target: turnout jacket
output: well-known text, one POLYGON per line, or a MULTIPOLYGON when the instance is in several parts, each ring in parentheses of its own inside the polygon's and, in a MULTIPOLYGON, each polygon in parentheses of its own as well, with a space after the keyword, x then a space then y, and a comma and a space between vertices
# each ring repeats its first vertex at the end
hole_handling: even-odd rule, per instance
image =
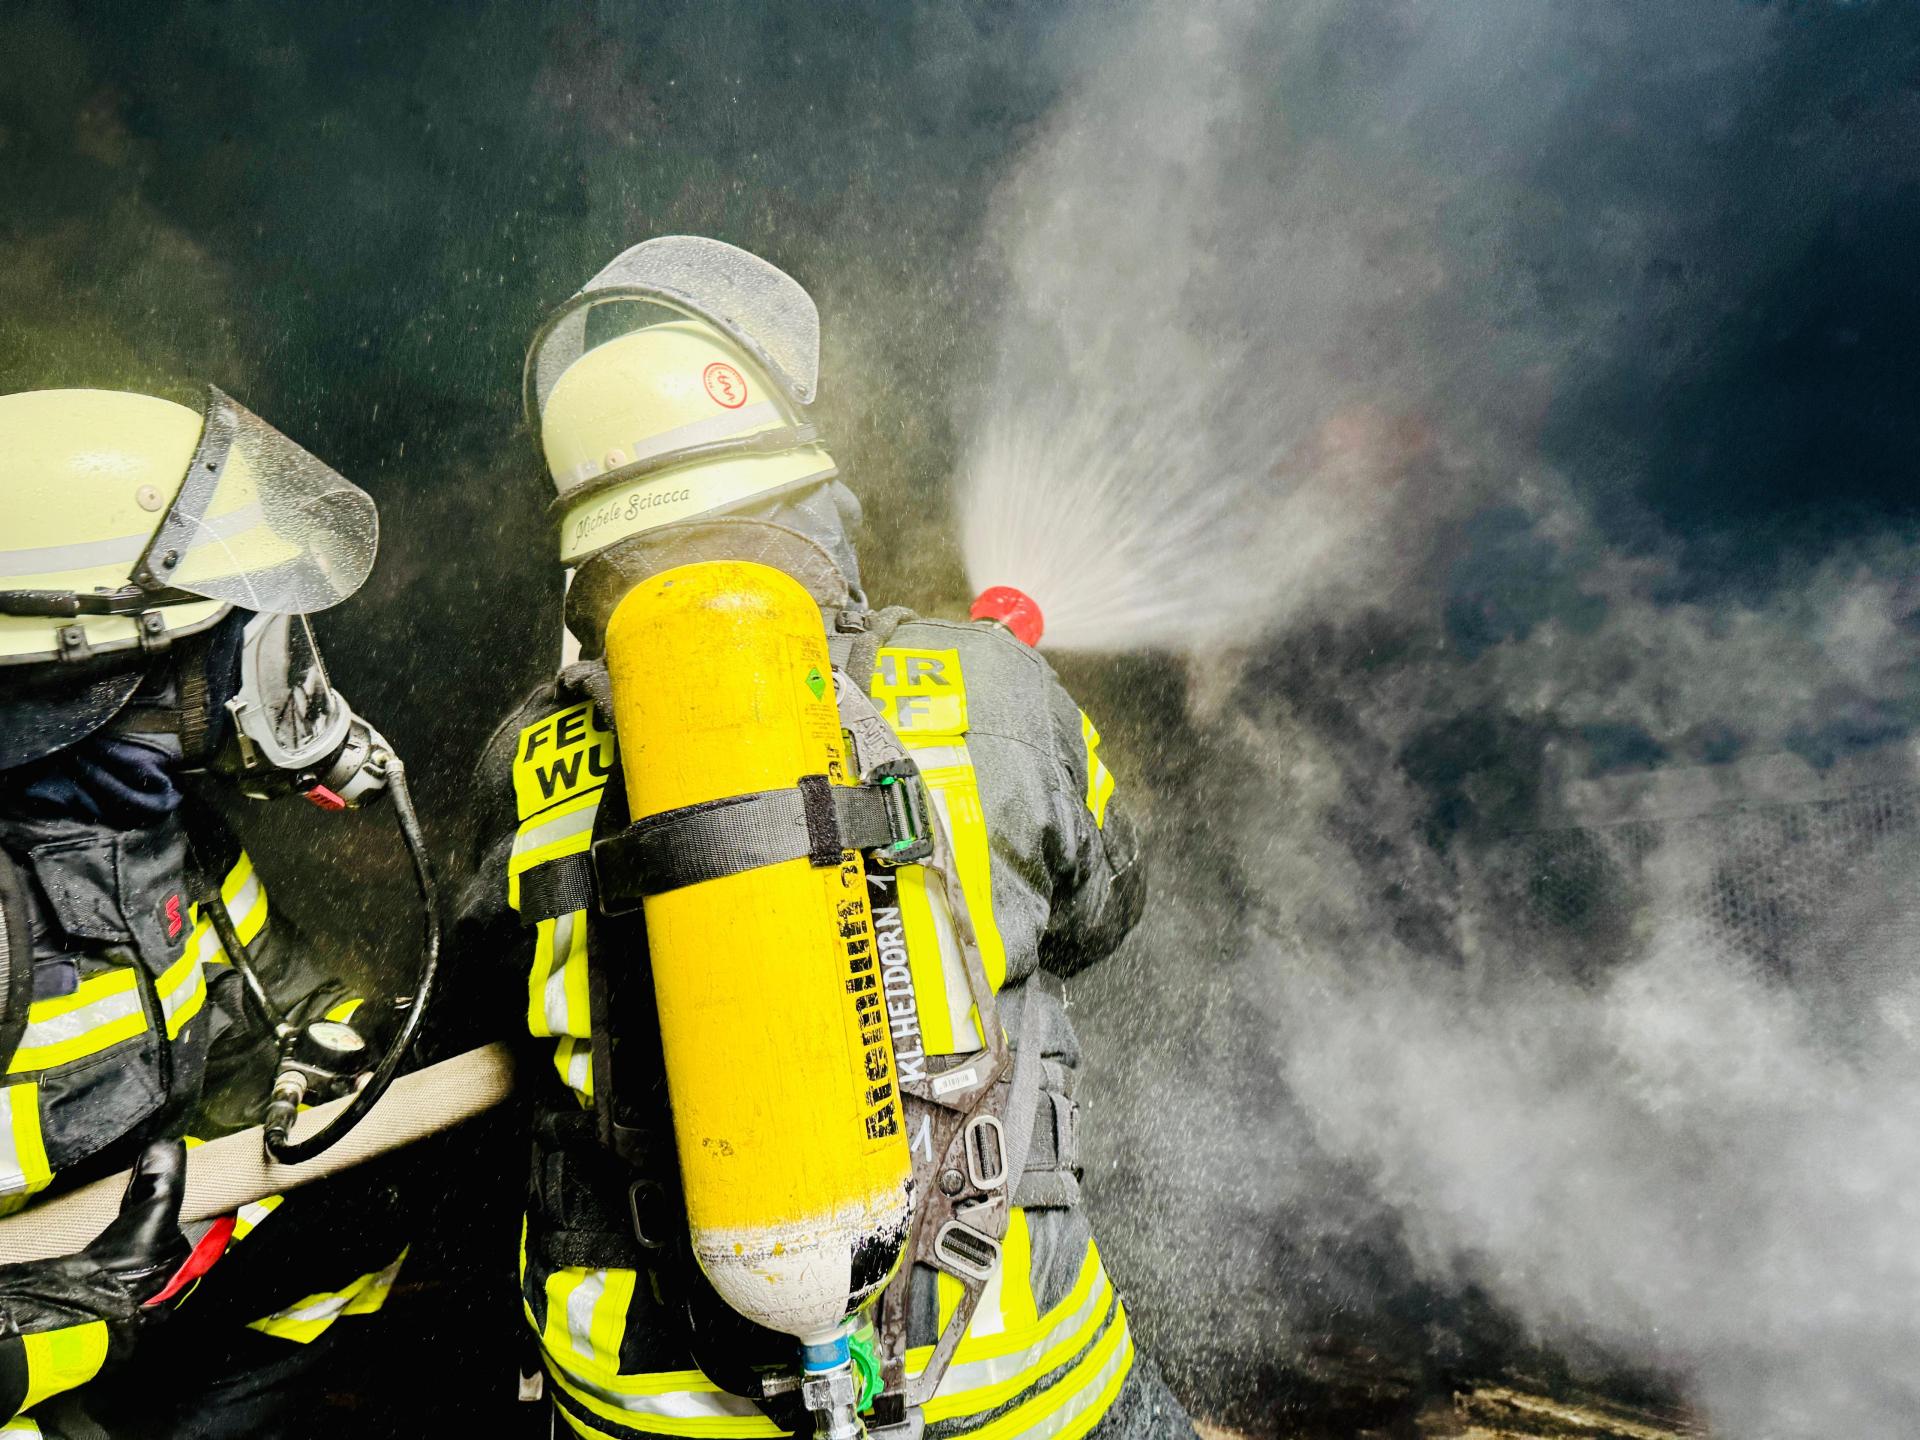
MULTIPOLYGON (((840 617, 833 653, 840 680, 864 689, 915 759, 946 822, 983 956, 1016 1057, 1010 1153, 1024 1157, 1000 1264, 925 1420, 937 1435, 1081 1437, 1100 1425, 1102 1434, 1192 1433, 1148 1366, 1136 1365, 1126 1319, 1080 1209, 1074 1082, 1080 1058, 1058 981, 1113 951, 1138 919, 1145 887, 1139 847, 1100 752, 1100 737, 1039 654, 993 627, 930 620, 897 610, 840 617)), ((790 1362, 792 1339, 757 1329, 727 1312, 670 1237, 685 1230, 671 1192, 664 1219, 645 1213, 661 1188, 673 1192, 664 1082, 649 1025, 653 996, 646 974, 641 916, 601 917, 584 897, 533 900, 521 877, 627 824, 604 666, 587 661, 532 694, 501 727, 483 757, 476 789, 484 819, 458 925, 464 964, 484 955, 510 955, 512 1008, 542 1058, 524 1072, 535 1093, 532 1168, 520 1263, 524 1308, 558 1413, 578 1435, 778 1436, 804 1423, 803 1411, 754 1401, 753 1367, 790 1362), (653 1162, 617 1159, 601 1141, 608 1113, 632 1134, 653 1127, 653 1162), (611 1042, 620 1059, 614 1096, 596 1098, 598 1046, 611 1042)), ((927 1057, 976 1048, 977 1035, 946 914, 914 866, 883 873, 870 890, 897 1065, 906 1076, 927 1057)), ((907 1369, 916 1374, 960 1295, 957 1283, 923 1268, 915 1272, 907 1369)))
MULTIPOLYGON (((257 1123, 276 1058, 258 1017, 247 1014, 243 987, 197 897, 216 884, 265 984, 296 1021, 322 1014, 368 1026, 362 1000, 306 967, 292 925, 271 915, 266 887, 250 859, 212 813, 189 804, 150 823, 123 826, 81 817, 32 818, 0 808, 0 863, 8 867, 8 903, 27 912, 31 961, 13 968, 19 985, 0 1065, 0 1203, 7 1211, 126 1165, 153 1139, 186 1137, 190 1144, 257 1123)), ((140 1367, 86 1394, 96 1420, 121 1407, 145 1427, 179 1404, 191 1415, 196 1399, 181 1392, 206 1365, 239 1365, 318 1338, 340 1317, 380 1309, 404 1257, 390 1196, 362 1183, 348 1197, 337 1184, 250 1204, 215 1228, 231 1228, 228 1253, 160 1330, 129 1346, 130 1328, 50 1316, 47 1326, 0 1294, 16 1333, 0 1339, 0 1405, 24 1412, 126 1360, 140 1367)), ((0 1436, 41 1435, 40 1423, 20 1413, 0 1436)))

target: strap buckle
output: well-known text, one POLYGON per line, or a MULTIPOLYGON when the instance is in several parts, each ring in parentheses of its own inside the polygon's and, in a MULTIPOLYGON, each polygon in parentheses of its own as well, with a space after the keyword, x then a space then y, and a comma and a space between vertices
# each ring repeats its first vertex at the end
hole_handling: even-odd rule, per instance
POLYGON ((910 760, 893 759, 881 762, 869 772, 864 783, 879 789, 891 836, 889 841, 870 850, 868 858, 885 868, 926 861, 933 853, 933 833, 929 818, 929 799, 917 765, 910 760))

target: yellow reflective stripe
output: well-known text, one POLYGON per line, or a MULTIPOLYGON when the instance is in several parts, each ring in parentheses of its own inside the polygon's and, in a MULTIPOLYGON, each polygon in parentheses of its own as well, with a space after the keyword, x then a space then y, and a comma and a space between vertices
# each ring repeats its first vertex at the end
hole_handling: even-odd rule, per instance
POLYGON ((202 1010, 207 994, 203 965, 190 948, 161 975, 157 987, 168 1040, 176 1039, 181 1030, 202 1010))
POLYGON ((7 1197, 0 1204, 0 1214, 19 1209, 29 1196, 44 1188, 52 1176, 42 1137, 37 1084, 30 1082, 19 1082, 0 1089, 0 1197, 7 1197))
POLYGON ((577 795, 600 789, 611 772, 614 749, 613 731, 602 726, 590 700, 549 715, 522 730, 517 740, 512 771, 518 817, 523 821, 577 795))
POLYGON ((593 822, 601 797, 601 787, 559 804, 520 824, 516 832, 509 861, 509 905, 519 910, 519 876, 525 871, 550 859, 586 852, 590 847, 593 822))
POLYGON ((1123 1306, 1117 1308, 1116 1318, 1105 1334, 1077 1364, 1048 1389, 984 1425, 965 1433, 979 1440, 1079 1440, 1110 1408, 1131 1368, 1134 1352, 1123 1306))
POLYGON ((593 1098, 591 1041, 587 1039, 565 1037, 559 1039, 555 1047, 554 1060, 555 1067, 562 1081, 572 1089, 584 1104, 590 1105, 593 1098))
POLYGON ((967 698, 958 650, 930 650, 889 647, 878 650, 868 690, 878 710, 899 735, 955 737, 969 730, 967 698))
MULTIPOLYGON (((255 870, 250 856, 244 851, 221 883, 221 894, 242 943, 251 945, 264 928, 268 917, 268 903, 266 891, 255 870)), ((201 916, 198 904, 188 907, 193 926, 184 951, 202 964, 228 964, 228 959, 209 918, 201 916)))
POLYGON ((336 1004, 325 1011, 324 1016, 326 1020, 342 1023, 348 1022, 364 1002, 363 997, 353 997, 336 1004))
MULTIPOLYGON (((1039 1323, 1031 1283, 1031 1248, 1028 1221, 1023 1209, 1011 1209, 1006 1233, 1001 1242, 1000 1258, 982 1289, 980 1299, 969 1322, 964 1343, 1039 1323)), ((937 1332, 943 1332, 966 1292, 958 1278, 939 1271, 937 1275, 937 1332)))
MULTIPOLYGON (((897 871, 900 908, 925 1051, 936 1056, 978 1051, 982 1043, 965 979, 964 961, 938 880, 931 881, 922 867, 910 866, 897 871)), ((927 789, 943 820, 952 845, 954 863, 973 923, 988 983, 997 991, 1006 975, 1005 947, 993 914, 990 845, 976 772, 966 742, 948 737, 935 747, 909 746, 909 751, 920 764, 927 789)))
MULTIPOLYGON (((925 1413, 929 1422, 961 1416, 984 1414, 1005 1404, 1084 1353, 1117 1311, 1114 1293, 1105 1272, 1096 1268, 1090 1275, 1091 1287, 1073 1292, 1047 1325, 1032 1328, 1019 1337, 1025 1342, 1014 1350, 1006 1347, 1016 1336, 998 1337, 974 1350, 960 1349, 925 1413)), ((919 1374, 930 1351, 918 1352, 918 1363, 909 1362, 909 1373, 919 1374)))
POLYGON ((235 1212, 235 1224, 231 1239, 236 1242, 245 1238, 283 1203, 284 1195, 270 1195, 258 1201, 241 1205, 235 1212))
POLYGON ((310 1295, 281 1311, 250 1323, 248 1327, 276 1337, 302 1344, 311 1343, 343 1315, 375 1313, 383 1306, 408 1252, 405 1248, 388 1267, 362 1276, 341 1290, 310 1295))
POLYGON ((134 967, 125 967, 84 979, 71 995, 32 1002, 20 1044, 8 1063, 7 1074, 17 1074, 47 1069, 94 1055, 145 1032, 146 1024, 134 967))
POLYGON ((582 909, 538 922, 535 929, 535 957, 529 976, 528 1026, 531 1034, 538 1037, 570 1036, 585 1040, 590 1034, 587 933, 586 914, 582 909))
POLYGON ((17 1416, 0 1427, 0 1440, 39 1440, 43 1433, 36 1421, 26 1416, 17 1416))
MULTIPOLYGON (((683 1376, 691 1378, 681 1388, 640 1391, 626 1388, 633 1382, 626 1377, 589 1377, 562 1367, 554 1355, 543 1356, 550 1377, 570 1398, 595 1415, 609 1420, 620 1430, 684 1437, 688 1440, 758 1440, 784 1433, 749 1401, 721 1391, 698 1372, 664 1372, 644 1378, 651 1381, 683 1376)), ((600 1434, 563 1408, 555 1407, 578 1434, 600 1434)))
POLYGON ((105 1321, 95 1320, 76 1325, 22 1336, 28 1379, 27 1391, 18 1408, 26 1410, 43 1400, 86 1383, 97 1375, 107 1357, 108 1333, 105 1321))
POLYGON ((1083 710, 1080 714, 1088 771, 1088 785, 1085 798, 1087 807, 1094 817, 1097 827, 1103 828, 1107 807, 1115 787, 1114 778, 1097 754, 1101 737, 1090 717, 1083 710))
POLYGON ((546 1287, 548 1307, 542 1346, 556 1362, 574 1370, 584 1365, 591 1379, 601 1372, 610 1377, 617 1375, 628 1309, 635 1293, 635 1271, 564 1267, 548 1275, 546 1287))

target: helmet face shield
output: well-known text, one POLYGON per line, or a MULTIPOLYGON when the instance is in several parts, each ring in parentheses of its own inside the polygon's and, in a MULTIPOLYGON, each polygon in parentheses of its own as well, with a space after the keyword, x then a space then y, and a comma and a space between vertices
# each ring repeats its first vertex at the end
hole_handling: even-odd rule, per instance
POLYGON ((210 387, 202 435, 180 490, 135 569, 135 580, 144 586, 162 585, 263 613, 304 614, 326 609, 353 595, 371 571, 378 545, 378 514, 370 496, 222 392, 210 387))
POLYGON ((552 389, 569 367, 592 347, 587 329, 590 311, 613 302, 645 301, 711 325, 751 355, 796 405, 810 405, 816 392, 819 343, 818 311, 804 288, 777 267, 737 247, 701 236, 668 236, 646 241, 625 251, 588 282, 540 331, 529 351, 524 379, 526 412, 537 433, 552 389))

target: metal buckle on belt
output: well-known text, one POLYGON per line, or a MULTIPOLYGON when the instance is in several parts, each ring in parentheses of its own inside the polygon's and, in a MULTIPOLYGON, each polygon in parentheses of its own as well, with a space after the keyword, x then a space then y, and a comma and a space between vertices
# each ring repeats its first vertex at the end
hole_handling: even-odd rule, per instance
POLYGON ((864 782, 879 789, 892 837, 889 842, 870 851, 870 859, 887 868, 924 861, 933 854, 933 838, 929 817, 930 803, 917 765, 910 760, 887 760, 874 767, 864 782))

